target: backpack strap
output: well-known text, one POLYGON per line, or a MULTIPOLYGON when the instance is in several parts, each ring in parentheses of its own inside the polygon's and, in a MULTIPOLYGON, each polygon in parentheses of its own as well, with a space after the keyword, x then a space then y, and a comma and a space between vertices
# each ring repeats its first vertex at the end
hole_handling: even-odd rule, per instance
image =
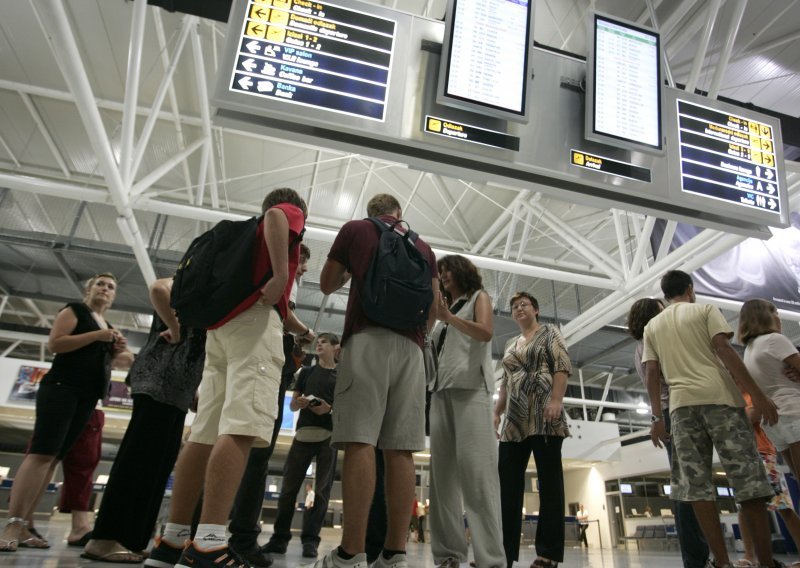
POLYGON ((371 221, 374 225, 378 227, 381 234, 390 230, 394 230, 404 238, 409 239, 414 245, 418 238, 418 234, 412 230, 405 220, 400 219, 390 224, 388 224, 378 217, 369 217, 365 219, 371 221), (395 230, 395 227, 401 223, 406 225, 407 231, 403 233, 395 230))

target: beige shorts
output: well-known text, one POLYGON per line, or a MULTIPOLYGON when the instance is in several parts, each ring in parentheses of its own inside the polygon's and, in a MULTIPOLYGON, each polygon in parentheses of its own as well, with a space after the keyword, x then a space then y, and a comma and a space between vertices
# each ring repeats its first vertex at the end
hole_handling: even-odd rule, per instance
POLYGON ((254 446, 263 447, 269 444, 278 410, 278 395, 284 358, 283 349, 283 326, 278 314, 273 307, 256 304, 218 329, 208 331, 206 343, 206 356, 202 380, 199 389, 198 412, 192 425, 189 441, 213 446, 220 435, 238 435, 255 437, 254 446))
POLYGON ((338 369, 333 408, 333 424, 332 445, 340 450, 349 442, 370 444, 382 449, 416 451, 424 448, 425 374, 421 348, 413 341, 386 328, 370 327, 352 336, 345 344, 338 369))

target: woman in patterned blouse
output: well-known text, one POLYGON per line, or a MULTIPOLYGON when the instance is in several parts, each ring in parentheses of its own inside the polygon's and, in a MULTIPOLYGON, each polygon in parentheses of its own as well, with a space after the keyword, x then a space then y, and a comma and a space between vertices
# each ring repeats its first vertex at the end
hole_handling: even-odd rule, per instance
POLYGON ((539 483, 540 509, 536 538, 537 557, 530 568, 555 566, 563 561, 564 541, 564 494, 561 450, 563 439, 570 434, 562 402, 571 368, 568 353, 558 327, 540 324, 538 320, 539 308, 537 300, 527 292, 518 292, 510 300, 511 312, 521 331, 520 335, 508 341, 502 363, 503 369, 499 398, 495 408, 495 426, 499 427, 501 415, 505 413, 505 419, 500 435, 499 468, 504 545, 508 568, 518 559, 521 528, 521 515, 525 485, 525 472, 532 452, 534 457, 539 483))

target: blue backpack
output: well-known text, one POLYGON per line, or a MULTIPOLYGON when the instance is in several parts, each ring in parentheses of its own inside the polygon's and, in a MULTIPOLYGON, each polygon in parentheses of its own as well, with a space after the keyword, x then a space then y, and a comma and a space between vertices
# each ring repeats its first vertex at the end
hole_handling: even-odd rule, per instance
POLYGON ((433 299, 431 273, 428 261, 416 246, 418 235, 409 229, 404 233, 396 229, 397 225, 405 222, 400 220, 388 225, 378 217, 367 218, 379 229, 379 240, 376 251, 365 276, 360 292, 361 306, 368 319, 384 327, 397 330, 409 330, 425 326, 433 299))

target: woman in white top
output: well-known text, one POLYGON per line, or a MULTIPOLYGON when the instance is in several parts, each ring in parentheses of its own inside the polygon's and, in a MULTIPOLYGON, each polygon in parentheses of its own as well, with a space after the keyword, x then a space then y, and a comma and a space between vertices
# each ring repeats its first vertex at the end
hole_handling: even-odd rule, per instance
POLYGON ((437 311, 438 323, 433 333, 433 340, 439 354, 438 370, 434 383, 428 387, 432 391, 430 415, 431 455, 431 489, 429 517, 431 547, 435 562, 441 568, 456 568, 467 559, 468 548, 462 511, 466 510, 477 568, 502 568, 506 565, 501 532, 498 464, 498 446, 493 425, 494 366, 491 357, 491 341, 493 334, 493 318, 491 298, 483 289, 481 277, 475 265, 462 256, 450 255, 439 260, 438 265, 442 290, 442 302, 437 311))
POLYGON ((790 379, 786 372, 793 371, 800 374, 800 354, 792 343, 781 332, 781 322, 774 304, 762 299, 751 299, 744 303, 740 312, 738 332, 739 340, 745 345, 744 362, 750 374, 767 396, 771 398, 778 408, 779 420, 774 426, 763 425, 763 429, 781 454, 798 480, 800 471, 800 383, 790 379))

